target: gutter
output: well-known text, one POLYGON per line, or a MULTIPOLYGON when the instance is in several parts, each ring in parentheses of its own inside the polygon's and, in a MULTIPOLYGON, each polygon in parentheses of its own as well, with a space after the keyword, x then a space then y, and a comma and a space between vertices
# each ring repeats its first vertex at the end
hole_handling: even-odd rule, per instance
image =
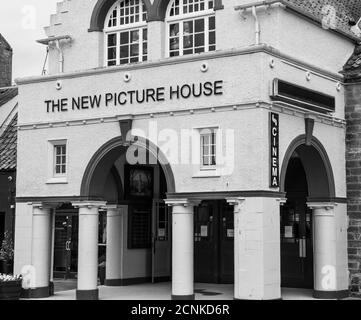
MULTIPOLYGON (((284 6, 287 10, 287 8, 297 14, 299 14, 306 18, 311 20, 317 24, 322 26, 322 21, 314 15, 311 14, 303 10, 297 6, 285 0, 267 0, 263 1, 255 2, 236 6, 233 8, 237 11, 241 11, 241 14, 243 17, 247 9, 262 7, 266 6, 269 10, 272 5, 278 4, 284 6)), ((360 43, 361 39, 350 32, 348 32, 339 28, 333 28, 335 29, 330 28, 329 31, 338 33, 343 36, 356 43, 360 43)))

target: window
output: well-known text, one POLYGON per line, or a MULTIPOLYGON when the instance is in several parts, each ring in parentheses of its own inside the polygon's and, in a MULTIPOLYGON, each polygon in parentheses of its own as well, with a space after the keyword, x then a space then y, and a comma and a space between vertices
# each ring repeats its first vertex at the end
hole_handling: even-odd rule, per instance
POLYGON ((58 145, 54 145, 54 175, 55 177, 60 176, 65 176, 66 174, 66 149, 66 144, 60 144, 58 145))
POLYGON ((147 18, 146 8, 141 0, 118 0, 109 11, 105 23, 105 46, 106 50, 105 54, 106 58, 106 65, 110 66, 147 61, 148 38, 146 22, 147 18))
POLYGON ((213 8, 214 6, 213 0, 172 0, 167 10, 168 55, 171 57, 212 51, 216 50, 215 16, 213 8))
POLYGON ((205 170, 214 169, 215 169, 216 165, 217 165, 216 156, 216 138, 217 138, 215 129, 203 129, 200 133, 201 160, 201 168, 205 170))

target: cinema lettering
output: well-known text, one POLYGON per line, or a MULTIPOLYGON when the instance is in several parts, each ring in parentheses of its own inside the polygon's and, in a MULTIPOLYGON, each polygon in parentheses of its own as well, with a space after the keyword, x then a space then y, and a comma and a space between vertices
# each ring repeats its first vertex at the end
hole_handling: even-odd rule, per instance
POLYGON ((271 147, 271 187, 274 188, 278 188, 279 186, 279 115, 274 113, 270 114, 271 139, 270 143, 271 147))
POLYGON ((114 92, 108 92, 104 94, 92 95, 87 95, 69 98, 65 98, 56 100, 46 100, 45 102, 47 113, 64 112, 99 108, 103 106, 108 107, 113 107, 138 104, 164 102, 168 100, 176 100, 194 98, 207 97, 223 95, 223 80, 217 80, 219 81, 168 86, 168 88, 164 87, 150 88, 138 90, 133 90, 114 92))

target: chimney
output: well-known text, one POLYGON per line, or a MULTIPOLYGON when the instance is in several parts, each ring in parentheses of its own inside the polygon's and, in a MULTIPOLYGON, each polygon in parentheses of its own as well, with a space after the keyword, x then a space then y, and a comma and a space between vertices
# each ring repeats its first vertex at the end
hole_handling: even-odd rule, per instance
POLYGON ((12 85, 12 54, 13 54, 11 46, 9 44, 1 34, 0 35, 0 88, 3 87, 8 87, 12 85))

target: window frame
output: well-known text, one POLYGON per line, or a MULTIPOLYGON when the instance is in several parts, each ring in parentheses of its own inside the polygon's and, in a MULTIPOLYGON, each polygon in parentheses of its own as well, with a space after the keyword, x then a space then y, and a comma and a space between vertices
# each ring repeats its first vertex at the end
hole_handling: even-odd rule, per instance
POLYGON ((200 170, 203 171, 213 171, 217 170, 218 160, 218 132, 219 128, 217 127, 210 127, 206 128, 201 128, 199 129, 200 157, 200 170), (210 139, 208 145, 209 151, 207 155, 204 154, 204 150, 203 139, 201 139, 205 136, 209 136, 210 139), (211 164, 207 165, 204 164, 204 158, 205 156, 209 158, 210 161, 214 156, 215 165, 211 164), (211 148, 212 145, 214 145, 214 153, 212 153, 211 148), (211 138, 213 134, 214 143, 211 143, 211 138))
POLYGON ((66 143, 54 143, 53 148, 53 177, 57 178, 60 177, 65 177, 67 174, 67 165, 68 167, 67 160, 67 156, 68 152, 66 143), (62 153, 58 154, 58 152, 57 154, 58 148, 65 148, 65 152, 64 154, 62 149, 60 152, 62 153), (57 167, 59 166, 61 172, 57 174, 57 167), (65 163, 61 162, 63 157, 65 157, 65 163), (59 165, 57 162, 58 158, 61 158, 59 165), (66 171, 62 172, 63 168, 63 166, 65 170, 66 171))
POLYGON ((67 179, 69 171, 69 144, 67 139, 52 139, 47 141, 49 146, 48 149, 48 179, 47 184, 61 184, 68 183, 67 179), (60 146, 65 146, 65 173, 56 173, 56 148, 60 146))
MULTIPOLYGON (((216 16, 214 8, 210 9, 184 14, 182 7, 182 12, 178 15, 174 16, 170 16, 170 12, 172 8, 173 4, 175 0, 174 0, 169 3, 166 13, 165 24, 166 31, 165 58, 175 57, 170 55, 170 25, 177 23, 179 24, 179 55, 175 55, 178 56, 190 55, 192 54, 184 54, 184 22, 190 21, 194 21, 198 19, 204 19, 204 32, 205 36, 204 41, 204 48, 205 50, 200 53, 212 52, 217 50, 217 38, 214 45, 210 45, 209 40, 209 18, 214 17, 216 25, 216 16), (216 50, 209 50, 209 46, 214 46, 216 50)), ((193 43, 192 49, 195 50, 195 44, 193 43)), ((215 27, 214 31, 216 36, 216 26, 215 27)), ((201 54, 199 53, 191 53, 194 54, 201 54)), ((193 30, 193 34, 195 33, 193 30)))
MULTIPOLYGON (((109 10, 106 16, 103 32, 104 38, 104 67, 120 66, 122 65, 138 63, 144 62, 148 60, 149 47, 148 40, 148 34, 147 11, 142 11, 145 9, 145 5, 142 0, 139 0, 140 4, 141 11, 139 14, 142 19, 144 14, 146 14, 146 19, 138 22, 121 25, 120 22, 120 18, 121 18, 118 7, 122 1, 116 1, 109 10), (129 62, 133 58, 130 54, 125 58, 120 59, 120 34, 125 32, 129 32, 128 41, 128 54, 130 45, 131 47, 130 37, 130 33, 133 31, 139 31, 138 49, 139 51, 137 56, 138 60, 137 62, 129 62), (109 65, 109 61, 108 40, 109 40, 108 36, 115 33, 116 37, 116 44, 115 46, 116 50, 115 65, 109 65), (110 18, 113 12, 116 8, 118 13, 117 18, 117 25, 110 27, 108 25, 110 18), (144 54, 144 44, 148 45, 147 46, 147 52, 148 53, 144 54), (119 62, 124 59, 128 59, 128 63, 121 63, 119 62), (144 30, 146 30, 147 34, 146 40, 144 40, 144 30), (146 59, 143 59, 145 55, 146 59)), ((112 62, 115 59, 111 59, 112 62)))

